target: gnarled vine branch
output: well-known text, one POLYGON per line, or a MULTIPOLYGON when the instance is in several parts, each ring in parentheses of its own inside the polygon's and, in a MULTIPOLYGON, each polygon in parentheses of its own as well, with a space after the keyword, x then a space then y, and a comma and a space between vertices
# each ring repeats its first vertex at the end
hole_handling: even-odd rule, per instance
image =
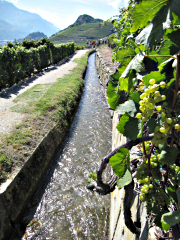
POLYGON ((119 177, 114 174, 112 175, 110 181, 105 183, 104 183, 102 179, 102 175, 107 166, 109 162, 109 159, 116 154, 119 149, 123 147, 124 148, 126 148, 130 150, 132 147, 137 145, 143 142, 152 140, 154 136, 154 134, 151 134, 147 136, 144 136, 135 140, 128 141, 128 142, 116 148, 110 153, 105 157, 103 158, 98 170, 97 171, 97 177, 96 184, 93 183, 93 184, 87 186, 87 189, 95 191, 102 195, 104 195, 108 194, 113 191, 114 191, 118 178, 119 177))

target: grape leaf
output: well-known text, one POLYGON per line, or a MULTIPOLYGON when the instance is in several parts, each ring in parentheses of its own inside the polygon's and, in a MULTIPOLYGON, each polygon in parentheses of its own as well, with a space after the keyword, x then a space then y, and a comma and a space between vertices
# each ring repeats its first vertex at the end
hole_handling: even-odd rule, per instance
MULTIPOLYGON (((131 32, 135 32, 140 28, 142 28, 148 25, 148 24, 155 16, 158 11, 164 6, 165 6, 168 1, 168 0, 163 1, 161 0, 151 1, 147 0, 143 0, 141 3, 137 4, 132 12, 133 15, 132 16, 133 23, 134 23, 131 29, 131 32)), ((160 16, 160 20, 161 18, 163 16, 160 16)), ((166 20, 166 15, 165 18, 166 20)))
POLYGON ((109 162, 112 167, 114 172, 119 178, 123 177, 127 169, 130 169, 130 155, 128 149, 124 148, 120 148, 115 155, 111 157, 109 162))
POLYGON ((149 133, 154 133, 155 128, 157 125, 157 124, 154 118, 152 118, 148 121, 147 125, 149 128, 149 133))
POLYGON ((132 69, 135 70, 136 72, 140 72, 145 70, 143 61, 144 59, 144 54, 141 52, 135 56, 128 65, 126 69, 121 76, 121 78, 126 78, 128 75, 131 69, 132 71, 132 69))
MULTIPOLYGON (((172 55, 172 56, 178 53, 180 46, 180 29, 167 29, 165 34, 164 35, 163 42, 161 43, 161 47, 159 53, 161 55, 172 55)), ((158 59, 159 64, 160 63, 162 63, 168 59, 168 57, 162 57, 158 59)))
POLYGON ((134 101, 135 103, 139 104, 141 92, 131 92, 129 95, 129 99, 134 101))
POLYGON ((165 73, 163 74, 158 71, 155 71, 151 72, 151 73, 144 76, 143 79, 143 81, 145 84, 147 88, 150 84, 149 85, 149 81, 150 79, 154 79, 156 80, 156 84, 160 83, 160 82, 165 80, 166 78, 165 73))
POLYGON ((125 90, 124 91, 128 92, 128 78, 120 78, 120 83, 119 90, 121 91, 125 90))
POLYGON ((129 47, 125 47, 127 48, 123 48, 117 51, 116 56, 116 61, 123 65, 127 66, 131 60, 136 54, 133 48, 129 47))
POLYGON ((166 164, 169 165, 175 164, 174 163, 178 155, 179 151, 176 147, 169 147, 167 145, 165 149, 161 151, 160 157, 159 161, 163 164, 162 165, 166 164))
POLYGON ((126 114, 124 113, 128 113, 131 117, 135 117, 134 116, 137 111, 135 104, 133 100, 129 100, 125 102, 126 103, 121 104, 116 108, 116 112, 121 115, 126 114))
POLYGON ((119 189, 120 189, 129 184, 132 180, 132 176, 129 170, 127 169, 123 177, 122 177, 117 181, 117 185, 119 189))
POLYGON ((172 18, 173 20, 172 13, 175 13, 179 18, 180 16, 180 1, 178 0, 168 1, 170 0, 158 0, 154 1, 144 0, 139 4, 137 4, 132 12, 133 16, 132 17, 134 23, 132 29, 131 27, 131 32, 136 32, 140 26, 140 28, 146 27, 150 21, 152 24, 148 29, 144 30, 147 34, 146 37, 144 33, 141 34, 141 42, 142 42, 146 43, 147 49, 150 48, 157 43, 159 43, 163 35, 164 31, 164 29, 166 29, 170 27, 171 22, 172 18), (144 40, 142 40, 142 36, 144 36, 144 40))
POLYGON ((107 91, 108 103, 113 110, 115 110, 118 105, 124 102, 125 102, 126 98, 125 92, 123 91, 119 91, 118 87, 119 79, 120 74, 118 73, 116 73, 112 75, 111 74, 109 84, 107 88, 107 91))
POLYGON ((180 209, 177 210, 173 212, 170 212, 163 214, 161 218, 162 228, 167 231, 170 229, 170 226, 173 226, 179 223, 180 221, 180 209))
POLYGON ((117 126, 118 131, 123 134, 123 135, 131 140, 135 140, 139 134, 139 123, 140 121, 136 118, 134 118, 130 117, 126 112, 120 119, 120 120, 117 126))

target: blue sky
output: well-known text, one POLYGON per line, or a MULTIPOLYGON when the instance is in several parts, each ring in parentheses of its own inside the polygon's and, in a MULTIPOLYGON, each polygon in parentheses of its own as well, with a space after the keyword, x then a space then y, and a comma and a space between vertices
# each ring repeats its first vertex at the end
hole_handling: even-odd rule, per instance
POLYGON ((90 15, 95 18, 99 18, 105 20, 106 20, 113 16, 118 15, 119 11, 118 12, 119 7, 123 7, 127 6, 128 0, 52 0, 5 0, 12 3, 17 7, 21 9, 27 10, 27 11, 39 14, 43 18, 49 21, 62 30, 71 24, 75 22, 79 15, 86 14, 90 15))

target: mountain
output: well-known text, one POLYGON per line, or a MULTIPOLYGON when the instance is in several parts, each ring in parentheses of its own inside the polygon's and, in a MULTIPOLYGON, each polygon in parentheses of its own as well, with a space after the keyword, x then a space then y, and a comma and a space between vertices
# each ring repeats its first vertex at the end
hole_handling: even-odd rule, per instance
POLYGON ((77 26, 88 23, 92 23, 103 22, 103 20, 101 19, 95 19, 91 16, 86 14, 82 15, 80 15, 74 23, 75 24, 70 25, 68 28, 74 27, 77 26))
POLYGON ((73 42, 77 45, 81 45, 81 46, 85 45, 87 40, 90 41, 100 39, 105 37, 113 33, 114 31, 113 24, 111 23, 106 23, 102 25, 103 20, 99 19, 95 19, 92 17, 88 15, 84 14, 85 15, 80 15, 75 22, 75 23, 69 26, 65 29, 55 34, 54 34, 50 37, 50 41, 56 44, 71 42, 73 42))
POLYGON ((14 40, 15 36, 22 37, 24 36, 24 33, 23 32, 16 29, 10 24, 9 23, 5 21, 0 19, 0 40, 14 40))
POLYGON ((34 32, 25 37, 25 39, 30 39, 28 38, 36 40, 37 38, 39 40, 43 37, 47 38, 47 37, 44 33, 40 32, 34 32))
POLYGON ((59 31, 60 30, 51 23, 41 17, 37 14, 28 12, 28 11, 23 10, 16 7, 11 3, 6 1, 0 1, 0 38, 1 40, 8 39, 11 37, 10 39, 19 38, 23 38, 29 34, 29 33, 41 31, 42 32, 49 37, 50 36, 55 33, 59 31), (3 34, 2 32, 4 28, 5 32, 3 34))

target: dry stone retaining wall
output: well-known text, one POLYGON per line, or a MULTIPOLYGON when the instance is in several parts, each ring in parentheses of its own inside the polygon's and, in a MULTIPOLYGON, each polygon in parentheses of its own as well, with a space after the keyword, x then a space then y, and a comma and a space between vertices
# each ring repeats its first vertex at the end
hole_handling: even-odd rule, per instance
MULTIPOLYGON (((116 188, 111 194, 110 218, 109 235, 109 240, 148 240, 148 224, 146 218, 146 209, 143 204, 140 204, 137 194, 134 191, 134 197, 132 200, 132 207, 131 209, 133 222, 139 220, 141 223, 141 232, 140 236, 137 236, 130 231, 125 225, 124 219, 123 204, 124 196, 125 194, 124 189, 119 190, 116 188)), ((100 83, 103 89, 104 95, 106 95, 106 90, 108 83, 110 75, 114 73, 114 68, 109 67, 106 60, 103 57, 101 53, 97 49, 95 60, 96 67, 98 72, 100 83)), ((111 110, 112 120, 112 150, 121 145, 126 143, 127 139, 123 135, 119 133, 116 127, 119 121, 119 116, 116 112, 111 110)))

